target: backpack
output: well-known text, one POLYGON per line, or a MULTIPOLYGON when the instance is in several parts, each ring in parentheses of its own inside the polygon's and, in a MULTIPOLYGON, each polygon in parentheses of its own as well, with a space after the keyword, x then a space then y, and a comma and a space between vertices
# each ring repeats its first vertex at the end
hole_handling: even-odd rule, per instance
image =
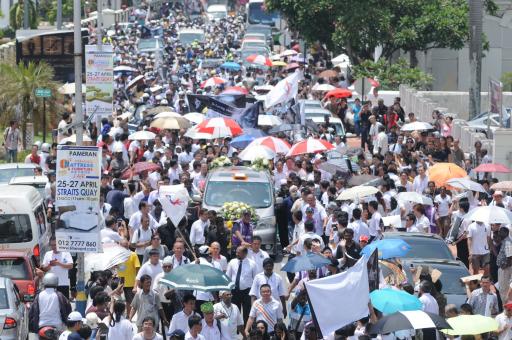
MULTIPOLYGON (((29 310, 29 332, 33 333, 37 333, 39 330, 39 316, 40 312, 39 307, 39 292, 35 298, 29 310)), ((57 295, 59 300, 60 312, 61 322, 66 323, 68 315, 71 313, 72 309, 68 299, 61 293, 57 291, 55 291, 57 295)))

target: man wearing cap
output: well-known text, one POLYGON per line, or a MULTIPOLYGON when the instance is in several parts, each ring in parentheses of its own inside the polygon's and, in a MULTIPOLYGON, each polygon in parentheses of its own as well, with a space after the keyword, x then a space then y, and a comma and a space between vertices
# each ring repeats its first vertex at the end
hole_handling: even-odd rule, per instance
POLYGON ((204 316, 202 323, 201 335, 203 335, 206 340, 222 340, 220 339, 230 340, 231 338, 229 330, 224 327, 220 321, 214 317, 214 308, 212 302, 206 302, 201 305, 201 311, 204 316))
POLYGON ((182 330, 178 329, 173 331, 169 333, 168 332, 169 340, 184 340, 185 338, 185 334, 182 330))
POLYGON ((507 340, 512 339, 512 301, 509 301, 503 305, 503 312, 496 316, 495 320, 498 322, 498 329, 496 332, 498 335, 498 340, 507 340))
POLYGON ((223 336, 227 339, 237 339, 237 331, 244 336, 244 323, 240 311, 236 305, 231 302, 232 296, 231 291, 221 291, 219 294, 220 302, 213 305, 215 318, 220 321, 223 327, 223 336), (226 330, 224 333, 224 328, 226 330))
POLYGON ((172 256, 166 256, 162 261, 162 267, 163 271, 157 274, 154 280, 152 289, 157 292, 161 302, 162 307, 166 316, 171 316, 174 314, 174 310, 172 302, 168 297, 171 297, 172 294, 177 292, 174 291, 167 285, 160 283, 160 279, 161 279, 167 274, 171 272, 172 268, 172 256))
POLYGON ((253 282, 249 295, 251 296, 252 304, 256 299, 261 298, 260 291, 260 287, 265 284, 268 284, 271 288, 273 298, 278 301, 281 301, 283 313, 286 317, 286 299, 285 301, 286 292, 282 277, 273 272, 274 266, 274 261, 270 258, 266 258, 263 262, 263 272, 256 275, 253 282))
POLYGON ((74 311, 69 314, 66 322, 67 330, 62 333, 59 338, 59 340, 82 340, 82 339, 78 333, 78 332, 81 328, 83 323, 83 319, 81 314, 79 313, 81 312, 74 311))

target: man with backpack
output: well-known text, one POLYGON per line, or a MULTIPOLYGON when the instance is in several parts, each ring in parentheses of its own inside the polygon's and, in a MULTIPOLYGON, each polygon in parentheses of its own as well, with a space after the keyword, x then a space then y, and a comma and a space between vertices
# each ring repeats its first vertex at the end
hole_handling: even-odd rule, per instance
POLYGON ((63 331, 65 323, 67 322, 68 316, 71 312, 71 306, 67 298, 61 293, 57 289, 59 281, 57 276, 52 273, 46 273, 42 281, 44 289, 36 295, 29 311, 29 331, 33 333, 37 333, 42 329, 46 327, 54 328, 59 332, 63 331))

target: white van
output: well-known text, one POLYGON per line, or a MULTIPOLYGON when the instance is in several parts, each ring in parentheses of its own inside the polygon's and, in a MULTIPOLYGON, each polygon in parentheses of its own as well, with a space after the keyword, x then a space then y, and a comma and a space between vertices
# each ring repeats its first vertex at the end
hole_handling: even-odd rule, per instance
POLYGON ((37 259, 45 253, 49 248, 49 241, 51 234, 51 229, 47 221, 45 205, 42 197, 37 190, 33 186, 18 185, 14 190, 12 186, 9 185, 5 186, 0 186, 0 250, 30 250, 37 259))

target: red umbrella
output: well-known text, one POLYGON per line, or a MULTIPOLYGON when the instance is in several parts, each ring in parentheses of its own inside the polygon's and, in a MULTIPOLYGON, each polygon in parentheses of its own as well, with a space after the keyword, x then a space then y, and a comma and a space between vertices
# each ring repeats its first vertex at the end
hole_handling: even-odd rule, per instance
POLYGON ((342 98, 350 98, 352 95, 352 91, 348 90, 349 89, 338 88, 328 92, 325 97, 327 98, 331 97, 342 98))
POLYGON ((240 94, 246 95, 249 93, 247 89, 245 87, 237 86, 227 87, 222 93, 221 91, 221 95, 242 95, 240 94))
POLYGON ((161 168, 159 164, 154 163, 150 162, 139 162, 134 164, 133 168, 127 170, 123 173, 121 178, 124 179, 128 179, 132 174, 139 174, 146 171, 150 172, 155 171, 161 168))
POLYGON ((475 172, 482 172, 501 173, 510 173, 511 171, 509 168, 502 164, 496 163, 488 163, 486 164, 481 164, 474 169, 475 172))
POLYGON ((220 85, 225 83, 227 81, 222 78, 218 77, 212 77, 208 79, 200 84, 201 89, 202 88, 209 87, 215 87, 216 85, 220 85))
POLYGON ((368 78, 369 82, 370 82, 371 86, 376 87, 380 87, 380 83, 376 80, 371 78, 368 78))
POLYGON ((254 64, 265 66, 272 66, 272 61, 267 57, 263 55, 258 55, 254 54, 247 57, 246 60, 251 63, 254 64))
POLYGON ((291 147, 289 143, 286 141, 282 139, 270 136, 266 136, 268 137, 261 137, 256 139, 250 143, 248 147, 252 145, 260 145, 265 146, 277 153, 280 153, 285 154, 289 151, 291 147))
POLYGON ((325 140, 321 139, 308 138, 308 139, 302 141, 293 145, 289 151, 286 156, 295 156, 303 154, 312 153, 316 153, 331 150, 335 148, 332 144, 325 140))
POLYGON ((199 133, 203 133, 212 135, 212 137, 217 138, 231 137, 239 135, 243 133, 242 129, 237 122, 232 119, 228 118, 224 118, 216 117, 202 122, 195 127, 195 130, 199 133))

